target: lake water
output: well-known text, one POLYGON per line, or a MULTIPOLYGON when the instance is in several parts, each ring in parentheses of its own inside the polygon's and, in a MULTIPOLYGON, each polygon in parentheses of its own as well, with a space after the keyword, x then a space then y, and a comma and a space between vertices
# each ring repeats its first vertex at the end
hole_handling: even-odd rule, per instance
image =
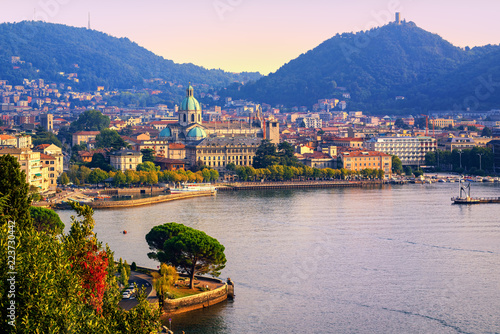
MULTIPOLYGON (((148 247, 144 237, 153 226, 169 222, 181 223, 204 231, 218 240, 226 247, 227 264, 220 278, 230 277, 235 283, 236 299, 202 310, 172 317, 172 328, 177 333, 292 333, 500 333, 500 204, 452 205, 450 199, 458 194, 458 184, 441 184, 386 186, 377 188, 253 191, 219 193, 216 197, 198 198, 135 208, 95 211, 97 237, 115 250, 115 258, 121 257, 131 263, 156 268, 157 263, 147 258, 148 247)), ((500 184, 472 184, 472 196, 500 196, 500 184)), ((60 211, 60 217, 69 225, 71 211, 60 211)))

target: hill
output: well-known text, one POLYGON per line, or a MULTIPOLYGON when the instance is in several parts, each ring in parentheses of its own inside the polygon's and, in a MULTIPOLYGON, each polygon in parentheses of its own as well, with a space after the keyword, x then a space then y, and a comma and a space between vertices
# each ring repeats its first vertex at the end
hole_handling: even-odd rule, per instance
POLYGON ((462 91, 471 93, 464 80, 458 83, 453 81, 459 74, 465 76, 464 69, 468 73, 466 78, 475 78, 477 72, 494 64, 493 54, 500 51, 498 46, 469 49, 462 49, 454 46, 437 35, 428 32, 418 27, 412 22, 405 22, 399 25, 393 23, 364 32, 338 34, 320 45, 286 64, 277 71, 254 82, 241 86, 234 84, 229 87, 225 94, 275 104, 312 106, 320 98, 337 98, 344 100, 343 93, 350 92, 349 110, 365 110, 376 113, 423 110, 437 106, 444 108, 459 104, 462 91), (404 96, 405 100, 395 101, 396 96, 404 96), (441 94, 436 94, 435 87, 441 87, 441 94))
POLYGON ((47 81, 69 83, 74 87, 81 90, 96 90, 97 86, 103 86, 107 89, 126 89, 143 86, 145 79, 159 78, 184 85, 189 81, 195 84, 206 84, 212 87, 223 87, 235 81, 246 81, 260 78, 260 73, 245 73, 237 74, 225 72, 221 70, 210 70, 191 64, 177 64, 172 61, 156 55, 126 38, 116 38, 98 31, 55 24, 31 21, 25 21, 18 23, 8 23, 0 24, 0 79, 8 80, 12 84, 21 84, 24 78, 33 79, 41 78, 47 81), (79 82, 69 81, 67 77, 71 73, 75 73, 79 82), (19 57, 19 61, 13 63, 12 57, 19 57))

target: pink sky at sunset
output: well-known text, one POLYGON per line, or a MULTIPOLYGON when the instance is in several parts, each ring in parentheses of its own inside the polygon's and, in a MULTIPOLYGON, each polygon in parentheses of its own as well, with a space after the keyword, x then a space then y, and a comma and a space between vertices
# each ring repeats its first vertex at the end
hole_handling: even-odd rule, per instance
POLYGON ((264 74, 275 71, 284 64, 338 33, 363 30, 386 24, 393 19, 395 11, 400 11, 404 19, 415 22, 421 28, 440 35, 456 46, 478 46, 500 43, 500 21, 497 16, 500 11, 500 2, 488 0, 462 1, 458 0, 359 0, 355 1, 317 0, 195 0, 188 1, 156 0, 137 1, 126 0, 1 0, 0 5, 0 22, 16 22, 24 20, 41 19, 49 22, 81 27, 87 27, 88 12, 91 12, 91 28, 118 37, 126 37, 156 54, 179 63, 192 63, 209 68, 220 68, 232 72, 259 71, 264 74))

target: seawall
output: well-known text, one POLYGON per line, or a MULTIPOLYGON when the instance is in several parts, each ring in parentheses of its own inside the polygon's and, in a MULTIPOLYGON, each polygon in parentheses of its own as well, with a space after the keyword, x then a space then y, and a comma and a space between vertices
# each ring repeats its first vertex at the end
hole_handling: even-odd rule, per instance
POLYGON ((228 284, 219 279, 203 277, 199 277, 198 279, 206 281, 211 281, 224 285, 211 291, 204 292, 191 296, 175 299, 169 299, 164 301, 164 316, 174 314, 182 313, 198 309, 202 309, 221 302, 227 299, 230 292, 228 284))
MULTIPOLYGON (((159 196, 143 198, 127 200, 117 201, 109 201, 103 200, 104 201, 83 202, 87 205, 94 209, 105 209, 116 208, 133 207, 153 204, 197 197, 214 196, 216 192, 206 191, 201 191, 197 192, 191 192, 179 194, 159 195, 159 196)), ((60 205, 56 208, 61 209, 67 209, 71 207, 67 205, 60 205)))
POLYGON ((218 184, 217 187, 218 191, 228 191, 270 189, 290 189, 313 188, 335 188, 356 187, 360 187, 382 183, 379 181, 295 181, 293 182, 239 182, 223 184, 218 184))

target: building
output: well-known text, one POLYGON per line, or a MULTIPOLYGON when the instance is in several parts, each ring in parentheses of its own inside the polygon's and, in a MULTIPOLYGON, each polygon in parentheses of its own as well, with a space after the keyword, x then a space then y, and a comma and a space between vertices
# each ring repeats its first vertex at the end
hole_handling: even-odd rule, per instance
POLYGON ((356 148, 358 149, 363 148, 364 142, 363 138, 358 138, 349 137, 345 138, 337 138, 329 139, 327 140, 328 144, 333 145, 331 146, 343 147, 356 148))
POLYGON ((399 157, 403 165, 414 166, 419 166, 425 164, 425 156, 427 152, 432 152, 436 150, 436 139, 429 137, 422 136, 420 137, 375 137, 365 142, 365 148, 369 150, 381 152, 391 155, 395 155, 399 157))
POLYGON ((185 169, 185 160, 173 159, 158 157, 157 156, 154 163, 159 166, 161 170, 168 170, 173 171, 181 169, 185 169))
POLYGON ((40 153, 40 160, 44 169, 46 169, 47 173, 48 190, 50 190, 55 191, 57 186, 57 179, 59 175, 59 174, 57 170, 57 159, 53 156, 42 153, 40 153))
POLYGON ((142 153, 136 151, 124 149, 110 153, 110 163, 113 168, 123 171, 128 170, 126 169, 136 170, 138 165, 142 163, 142 153))
POLYGON ((82 143, 86 144, 91 141, 95 140, 96 136, 101 133, 98 131, 79 131, 75 133, 74 133, 72 137, 72 144, 73 146, 82 144, 82 143))
POLYGON ((63 172, 64 164, 64 156, 61 148, 53 144, 42 144, 35 147, 34 150, 44 154, 49 155, 55 158, 54 166, 55 165, 56 178, 60 176, 63 172))
POLYGON ((238 166, 251 166, 257 149, 261 142, 262 138, 254 138, 232 137, 228 138, 224 137, 216 137, 214 138, 208 138, 196 143, 186 145, 186 160, 192 165, 196 164, 196 162, 200 161, 207 166, 221 171, 225 169, 228 163, 232 163, 238 166))
POLYGON ((307 166, 320 169, 328 168, 337 169, 337 161, 336 157, 333 158, 328 154, 322 152, 314 151, 316 152, 302 154, 302 159, 298 160, 307 166))
POLYGON ((40 122, 42 127, 47 131, 52 132, 53 130, 53 125, 54 115, 52 114, 42 114, 44 115, 40 115, 40 122))
POLYGON ((360 171, 366 169, 372 169, 383 170, 386 175, 391 174, 392 170, 392 159, 391 155, 382 152, 362 150, 358 150, 354 151, 345 151, 339 153, 339 157, 342 163, 343 168, 353 171, 360 171))
POLYGON ((471 149, 476 146, 476 144, 473 138, 467 137, 450 137, 445 140, 444 145, 445 150, 452 151, 455 149, 471 149))
POLYGON ((31 186, 38 188, 40 192, 44 192, 48 190, 49 186, 48 169, 43 167, 40 158, 40 152, 35 152, 28 148, 6 148, 0 149, 0 156, 7 155, 14 156, 17 160, 21 168, 21 170, 25 172, 26 176, 26 182, 31 186))
POLYGON ((452 119, 437 118, 435 119, 430 119, 429 121, 430 125, 431 125, 435 127, 445 128, 450 126, 453 127, 455 126, 455 121, 452 119))
POLYGON ((16 137, 2 134, 1 136, 0 134, 0 145, 2 146, 6 146, 17 147, 17 141, 16 137))

